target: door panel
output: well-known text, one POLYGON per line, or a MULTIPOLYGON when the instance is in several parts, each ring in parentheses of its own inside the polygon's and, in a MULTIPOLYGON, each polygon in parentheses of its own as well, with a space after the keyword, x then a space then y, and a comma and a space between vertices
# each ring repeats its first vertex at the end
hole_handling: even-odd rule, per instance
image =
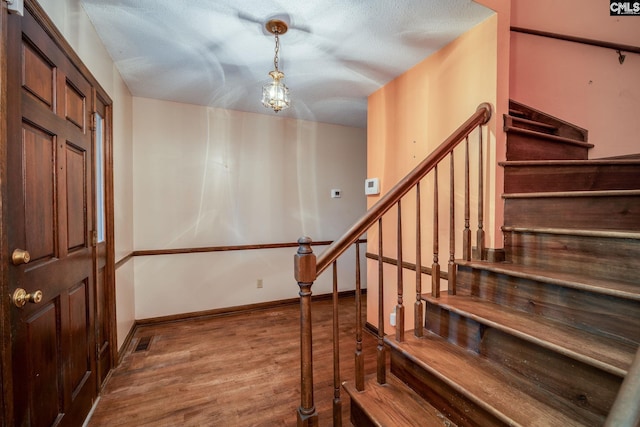
POLYGON ((30 404, 32 425, 53 425, 62 411, 60 403, 57 399, 38 399, 38 396, 56 396, 62 388, 59 383, 58 374, 59 361, 57 352, 59 337, 55 328, 56 314, 55 300, 47 304, 26 320, 28 334, 34 347, 28 352, 30 369, 29 376, 35 379, 30 396, 30 404))
POLYGON ((89 298, 90 300, 88 281, 84 280, 70 290, 68 295, 69 307, 69 337, 72 344, 69 356, 69 369, 68 376, 70 383, 69 389, 74 396, 81 392, 83 386, 92 370, 91 365, 90 354, 86 350, 89 346, 89 338, 91 334, 89 318, 89 298))
POLYGON ((29 92, 37 99, 53 111, 54 105, 55 69, 50 62, 37 51, 30 43, 27 42, 22 44, 22 55, 24 59, 24 68, 30 72, 22 72, 22 87, 29 92))
POLYGON ((8 103, 13 106, 8 123, 9 144, 7 150, 9 249, 21 248, 28 251, 32 259, 28 264, 11 265, 9 269, 10 291, 21 287, 28 292, 42 291, 42 301, 12 308, 12 348, 15 424, 22 426, 80 426, 96 397, 96 362, 94 312, 94 250, 89 236, 93 226, 93 168, 92 139, 89 124, 92 89, 90 84, 37 23, 26 9, 24 18, 9 16, 8 103))
POLYGON ((80 131, 85 132, 87 107, 86 98, 88 94, 80 92, 79 90, 75 88, 71 82, 67 80, 65 86, 64 96, 65 98, 65 113, 67 120, 76 126, 80 131))
POLYGON ((24 220, 24 229, 26 240, 26 246, 29 250, 33 262, 54 257, 56 252, 54 242, 54 225, 56 221, 56 212, 54 203, 56 146, 55 137, 29 124, 24 124, 22 131, 22 149, 24 162, 24 190, 25 200, 23 216, 24 220))
POLYGON ((67 206, 67 240, 68 250, 80 249, 87 246, 87 224, 85 214, 87 207, 86 193, 87 194, 86 170, 87 163, 86 152, 67 143, 66 158, 66 188, 67 192, 66 196, 67 206))

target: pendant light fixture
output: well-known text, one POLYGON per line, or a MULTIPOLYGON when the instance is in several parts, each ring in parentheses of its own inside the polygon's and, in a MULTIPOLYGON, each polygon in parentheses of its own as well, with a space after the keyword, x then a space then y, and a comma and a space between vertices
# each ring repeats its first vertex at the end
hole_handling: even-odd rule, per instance
POLYGON ((275 36, 275 45, 274 70, 268 74, 273 80, 263 86, 262 97, 262 103, 265 107, 273 109, 276 113, 289 107, 290 105, 289 90, 282 80, 285 74, 278 69, 278 57, 280 45, 279 42, 279 36, 286 33, 288 29, 287 25, 283 20, 274 19, 267 22, 265 26, 267 31, 275 36))

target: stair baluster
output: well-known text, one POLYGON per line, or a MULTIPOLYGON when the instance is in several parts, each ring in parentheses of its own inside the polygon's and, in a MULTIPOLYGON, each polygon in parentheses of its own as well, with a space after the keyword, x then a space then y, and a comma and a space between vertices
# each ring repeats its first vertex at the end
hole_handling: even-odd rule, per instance
POLYGON ((450 231, 449 246, 449 257, 447 274, 448 286, 448 293, 452 295, 456 295, 456 276, 457 268, 455 262, 455 186, 454 153, 452 149, 450 153, 450 216, 449 227, 450 231))
POLYGON ((433 205, 434 203, 433 222, 433 261, 431 274, 432 284, 432 296, 436 298, 440 297, 440 268, 438 256, 439 256, 439 228, 438 205, 438 169, 437 164, 434 168, 434 198, 433 205))
POLYGON ((483 135, 482 130, 480 127, 479 136, 479 156, 478 165, 479 169, 478 182, 478 218, 477 243, 477 258, 481 260, 486 259, 485 242, 485 233, 483 227, 483 221, 484 215, 483 211, 484 203, 484 197, 483 190, 484 192, 483 153, 483 135))
POLYGON ((377 382, 380 384, 386 384, 386 361, 384 339, 384 325, 385 321, 384 316, 384 291, 383 268, 383 237, 382 216, 378 220, 378 228, 379 232, 378 241, 378 251, 379 255, 378 262, 378 330, 377 361, 377 382))
POLYGON ((469 152, 469 138, 467 134, 465 141, 465 211, 465 221, 463 235, 463 259, 467 261, 471 261, 471 240, 470 217, 470 172, 469 165, 470 167, 469 152))
POLYGON ((338 288, 337 261, 333 261, 333 294, 332 298, 333 304, 333 360, 334 382, 333 416, 333 426, 338 427, 342 427, 342 404, 340 394, 341 381, 340 380, 339 335, 338 297, 339 299, 338 288))
POLYGON ((421 252, 421 220, 420 197, 420 181, 416 185, 416 270, 416 297, 414 319, 414 335, 417 337, 423 337, 424 313, 424 304, 422 300, 422 275, 421 252))
POLYGON ((403 301, 403 275, 404 269, 402 263, 403 258, 402 255, 402 223, 401 202, 398 200, 397 207, 397 305, 395 310, 396 314, 396 340, 400 342, 404 341, 404 326, 405 324, 404 319, 405 315, 403 301))
POLYGON ((364 363, 363 342, 362 308, 361 297, 361 282, 360 259, 360 244, 358 240, 355 245, 356 256, 355 254, 356 262, 355 270, 356 272, 356 289, 355 294, 356 316, 356 339, 355 362, 356 389, 359 391, 364 391, 364 363))

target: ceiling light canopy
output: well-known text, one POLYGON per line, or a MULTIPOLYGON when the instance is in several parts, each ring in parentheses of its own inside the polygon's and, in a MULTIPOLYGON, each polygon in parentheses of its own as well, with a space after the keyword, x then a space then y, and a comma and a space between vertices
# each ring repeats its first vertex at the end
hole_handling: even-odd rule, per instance
POLYGON ((276 113, 289 107, 290 103, 289 90, 282 80, 285 74, 278 69, 278 57, 280 45, 279 42, 279 36, 286 33, 288 29, 287 25, 283 20, 274 19, 267 22, 265 26, 267 30, 275 36, 274 70, 269 73, 272 80, 263 86, 262 97, 262 103, 265 107, 273 109, 276 113))

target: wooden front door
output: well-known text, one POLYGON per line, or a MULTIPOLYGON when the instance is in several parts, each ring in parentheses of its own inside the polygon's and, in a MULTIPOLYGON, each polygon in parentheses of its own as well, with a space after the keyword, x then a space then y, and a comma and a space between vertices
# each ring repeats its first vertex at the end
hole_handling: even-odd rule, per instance
POLYGON ((8 125, 7 170, 8 200, 8 251, 17 258, 8 260, 9 293, 15 295, 11 310, 11 335, 13 391, 13 415, 16 426, 80 426, 89 411, 96 395, 96 351, 94 313, 94 197, 91 122, 92 86, 25 8, 25 17, 10 15, 8 25, 8 125), (20 288, 27 293, 20 298, 20 288))

